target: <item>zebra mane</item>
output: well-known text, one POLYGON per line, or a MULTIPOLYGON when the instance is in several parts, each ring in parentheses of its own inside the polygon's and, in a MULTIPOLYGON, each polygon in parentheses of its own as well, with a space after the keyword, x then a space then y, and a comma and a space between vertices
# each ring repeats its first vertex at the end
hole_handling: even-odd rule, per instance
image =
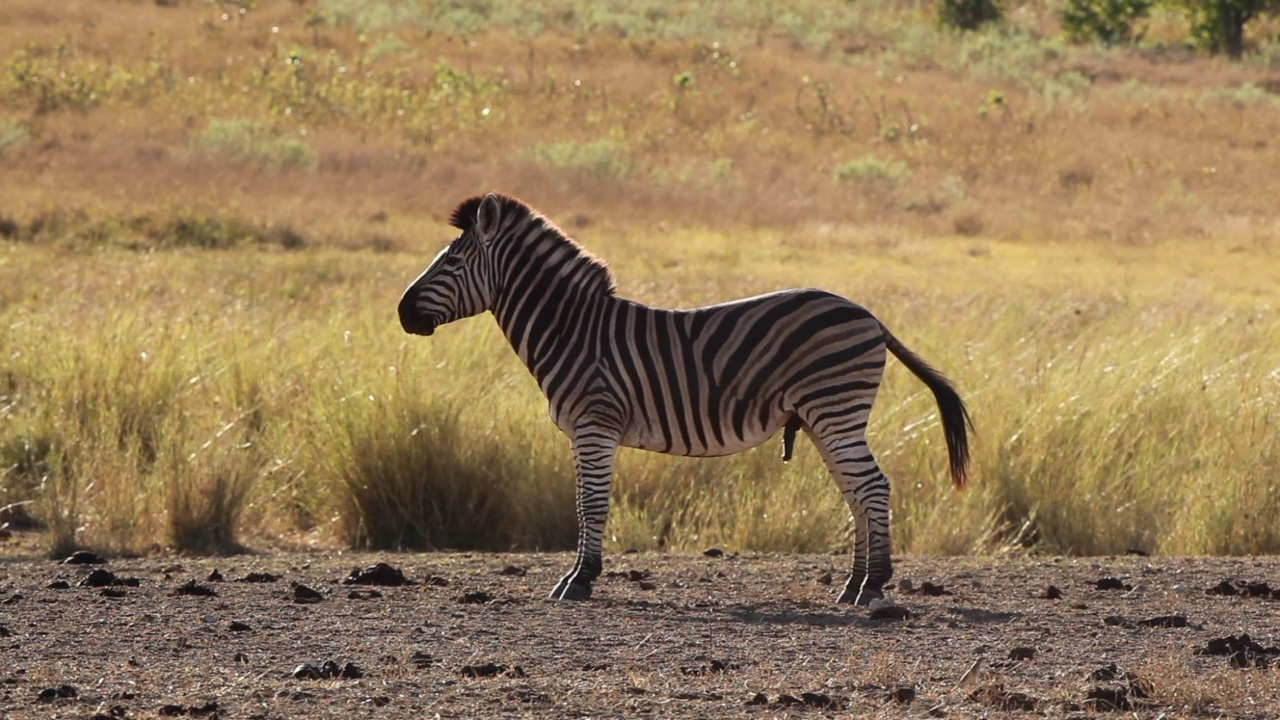
MULTIPOLYGON (((525 242, 551 242, 572 248, 577 257, 576 265, 580 270, 581 283, 597 287, 606 295, 613 295, 616 291, 616 283, 606 262, 593 254, 569 236, 551 221, 526 203, 514 197, 496 194, 502 210, 503 224, 508 227, 518 226, 525 221, 542 226, 543 233, 523 233, 519 239, 525 242), (512 216, 519 218, 515 223, 504 220, 512 216)), ((450 225, 464 232, 470 231, 475 225, 478 211, 485 196, 475 196, 462 201, 452 212, 449 219, 450 225)))

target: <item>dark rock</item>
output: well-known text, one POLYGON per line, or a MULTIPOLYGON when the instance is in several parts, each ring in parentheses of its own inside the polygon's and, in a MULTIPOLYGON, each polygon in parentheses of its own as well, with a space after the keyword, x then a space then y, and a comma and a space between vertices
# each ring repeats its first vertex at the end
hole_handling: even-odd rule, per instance
POLYGON ((527 569, 525 568, 513 565, 508 565, 497 573, 502 576, 523 577, 527 575, 527 569))
POLYGON ((1125 583, 1119 579, 1114 577, 1105 577, 1098 580, 1096 584, 1096 589, 1101 590, 1120 590, 1129 591, 1133 589, 1132 585, 1125 583))
POLYGON ((1091 671, 1088 677, 1089 681, 1102 682, 1116 680, 1119 676, 1119 668, 1114 662, 1091 671))
POLYGON ((292 671, 291 676, 297 679, 312 680, 323 678, 321 665, 312 661, 308 661, 298 666, 292 671))
POLYGON ((1206 594, 1210 595, 1227 596, 1235 596, 1240 593, 1233 584, 1227 580, 1223 580, 1218 584, 1206 590, 1206 594))
POLYGON ((318 603, 323 599, 323 595, 319 591, 297 582, 291 582, 291 586, 293 590, 293 602, 301 604, 307 604, 318 603))
POLYGON ((1056 600, 1063 598, 1062 592, 1059 588, 1053 585, 1048 585, 1043 596, 1046 599, 1056 600))
POLYGON ((108 561, 98 554, 84 550, 73 552, 73 553, 60 562, 63 564, 76 565, 81 564, 104 564, 108 561))
POLYGON ((703 552, 703 555, 707 557, 716 558, 722 557, 724 555, 724 551, 722 549, 713 547, 714 548, 709 548, 703 552))
POLYGON ((1166 616, 1159 616, 1137 621, 1137 625, 1145 627, 1174 628, 1178 628, 1187 627, 1188 621, 1185 616, 1177 615, 1168 615, 1166 616))
POLYGON ((233 632, 244 632, 251 631, 251 627, 246 623, 239 621, 233 621, 229 624, 228 629, 233 632))
POLYGON ((1128 711, 1133 709, 1133 705, 1128 696, 1128 688, 1104 687, 1095 687, 1088 690, 1086 694, 1085 707, 1092 710, 1101 712, 1128 711))
POLYGON ((402 586, 410 583, 400 570, 385 563, 379 563, 357 570, 353 569, 350 575, 343 580, 343 584, 352 584, 386 586, 402 586))
POLYGON ((839 701, 823 693, 803 692, 800 697, 801 703, 807 706, 835 710, 840 709, 841 705, 839 701))
POLYGON ((68 581, 64 580, 55 580, 46 587, 49 589, 63 590, 71 587, 68 581))
POLYGON ((1266 582, 1247 582, 1243 584, 1245 594, 1251 597, 1257 597, 1270 598, 1273 593, 1272 589, 1266 582))
POLYGON ((506 671, 507 667, 489 662, 482 665, 475 665, 463 666, 459 671, 462 676, 475 678, 495 676, 506 671))
POLYGON ((42 689, 38 695, 38 701, 43 702, 51 702, 58 699, 65 699, 77 697, 77 691, 75 687, 67 684, 63 684, 55 688, 53 687, 42 689))
POLYGON ((933 583, 925 580, 920 586, 918 592, 923 595, 928 596, 952 596, 954 593, 945 589, 942 585, 933 583))
POLYGON ((869 615, 870 620, 884 620, 905 621, 911 619, 911 612, 905 607, 893 605, 884 605, 872 609, 869 615))
POLYGON ((104 569, 96 569, 78 583, 79 587, 107 587, 116 584, 116 576, 112 573, 104 569))
POLYGON ((252 572, 234 580, 235 582, 248 583, 267 583, 279 581, 280 576, 274 575, 270 573, 260 572, 252 572))
POLYGON ((200 585, 196 580, 192 579, 175 589, 173 595, 178 596, 213 597, 217 596, 217 592, 213 589, 209 587, 200 585))
POLYGON ((458 602, 465 604, 484 604, 492 601, 495 597, 484 591, 476 591, 465 593, 459 597, 458 602))
POLYGON ((207 582, 223 582, 224 578, 220 571, 215 568, 209 574, 207 578, 207 582))
POLYGON ((1037 654, 1037 650, 1032 647, 1021 646, 1012 648, 1009 653, 1009 659, 1016 661, 1026 661, 1034 659, 1037 654))
POLYGON ((12 635, 12 631, 6 626, 0 625, 0 638, 6 637, 10 637, 12 635))

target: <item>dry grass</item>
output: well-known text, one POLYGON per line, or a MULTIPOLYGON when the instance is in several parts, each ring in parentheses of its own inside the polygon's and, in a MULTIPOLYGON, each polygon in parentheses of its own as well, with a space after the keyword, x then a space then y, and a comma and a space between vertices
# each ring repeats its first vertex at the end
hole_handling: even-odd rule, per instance
MULTIPOLYGON (((0 272, 0 504, 21 503, 3 517, 36 516, 56 550, 86 543, 126 553, 164 546, 210 552, 281 532, 376 546, 563 547, 572 542, 570 458, 535 389, 490 323, 480 319, 419 342, 402 336, 392 316, 397 293, 450 233, 441 220, 460 198, 491 188, 524 196, 615 265, 623 294, 656 304, 690 306, 798 284, 828 287, 869 305, 906 341, 958 381, 979 422, 974 489, 958 496, 943 483, 941 436, 922 388, 893 368, 873 422, 876 451, 897 484, 895 542, 905 552, 984 552, 1024 543, 1055 552, 1108 553, 1134 545, 1166 553, 1248 553, 1280 550, 1275 413, 1280 357, 1270 336, 1280 279, 1272 145, 1280 130, 1269 44, 1238 65, 1168 48, 1175 21, 1160 16, 1146 47, 1106 50, 1061 45, 1050 5, 1026 4, 1008 28, 966 36, 938 32, 914 5, 806 2, 775 18, 736 4, 716 15, 659 6, 649 18, 602 2, 572 19, 551 9, 533 27, 510 17, 352 15, 343 3, 269 3, 223 20, 231 5, 65 2, 55 14, 34 0, 15 0, 0 10, 0 163, 0 272)), ((700 462, 624 453, 610 532, 614 546, 825 550, 843 546, 846 512, 808 445, 785 467, 772 445, 736 458, 700 462)))

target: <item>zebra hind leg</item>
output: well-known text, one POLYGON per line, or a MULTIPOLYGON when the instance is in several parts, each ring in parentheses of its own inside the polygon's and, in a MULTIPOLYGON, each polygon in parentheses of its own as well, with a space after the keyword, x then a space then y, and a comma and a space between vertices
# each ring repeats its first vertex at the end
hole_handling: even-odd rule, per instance
POLYGON ((602 571, 602 542, 605 523, 608 513, 609 495, 617 444, 616 438, 597 430, 588 429, 578 432, 573 445, 577 478, 578 552, 574 567, 561 578, 550 594, 552 600, 586 600, 592 595, 592 584, 602 571))
POLYGON ((850 437, 824 437, 817 433, 810 432, 836 484, 850 508, 854 532, 854 542, 851 572, 836 602, 863 605, 884 598, 883 587, 893 575, 889 531, 889 481, 879 467, 861 435, 850 437))

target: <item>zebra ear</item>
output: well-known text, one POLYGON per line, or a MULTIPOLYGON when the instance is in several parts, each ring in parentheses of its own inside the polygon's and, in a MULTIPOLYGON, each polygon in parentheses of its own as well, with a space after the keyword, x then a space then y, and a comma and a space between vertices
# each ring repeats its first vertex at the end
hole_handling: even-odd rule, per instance
POLYGON ((483 199, 478 207, 475 228, 478 239, 483 243, 488 243, 496 235, 499 225, 501 208, 498 198, 494 193, 488 193, 483 199))

